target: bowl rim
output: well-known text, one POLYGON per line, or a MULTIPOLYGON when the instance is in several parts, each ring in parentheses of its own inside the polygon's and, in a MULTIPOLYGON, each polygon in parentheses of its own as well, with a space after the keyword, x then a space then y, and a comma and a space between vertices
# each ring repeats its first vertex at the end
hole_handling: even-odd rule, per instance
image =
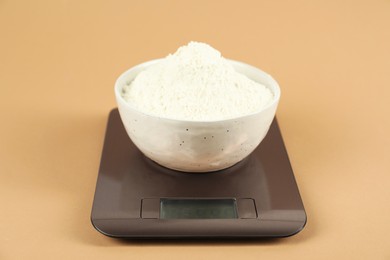
MULTIPOLYGON (((121 94, 123 86, 123 82, 127 81, 128 74, 132 74, 135 70, 139 70, 135 76, 141 71, 152 65, 156 64, 164 59, 162 58, 147 61, 136 65, 130 68, 125 71, 116 79, 114 87, 115 96, 118 103, 120 102, 122 106, 124 106, 141 114, 148 117, 161 119, 168 120, 174 122, 185 122, 202 123, 219 122, 230 121, 253 116, 257 115, 270 108, 278 104, 281 94, 280 87, 276 80, 272 76, 260 69, 256 67, 249 64, 243 62, 230 59, 225 59, 229 62, 235 67, 240 66, 244 68, 246 67, 255 72, 267 81, 267 85, 260 83, 267 87, 272 92, 274 96, 271 102, 259 110, 245 115, 228 118, 217 120, 202 120, 180 119, 158 116, 150 114, 140 110, 130 103, 129 103, 123 98, 121 94)), ((240 72, 252 80, 258 82, 251 78, 244 73, 240 72)))

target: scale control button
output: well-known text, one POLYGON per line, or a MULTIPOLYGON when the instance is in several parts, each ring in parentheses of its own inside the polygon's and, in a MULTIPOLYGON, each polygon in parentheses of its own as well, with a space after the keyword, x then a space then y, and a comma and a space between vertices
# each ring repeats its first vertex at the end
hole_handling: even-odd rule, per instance
POLYGON ((239 218, 244 219, 253 219, 257 218, 257 213, 254 199, 250 199, 247 198, 243 199, 237 199, 237 205, 239 218))
POLYGON ((141 214, 141 218, 158 219, 160 214, 159 210, 160 208, 160 199, 158 198, 149 198, 145 199, 142 199, 141 214))

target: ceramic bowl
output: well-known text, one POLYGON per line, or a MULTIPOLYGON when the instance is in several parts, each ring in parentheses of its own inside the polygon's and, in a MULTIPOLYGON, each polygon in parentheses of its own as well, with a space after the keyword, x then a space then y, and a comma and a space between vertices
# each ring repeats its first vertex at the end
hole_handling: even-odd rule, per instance
POLYGON ((249 155, 260 143, 265 136, 275 115, 280 96, 280 89, 278 84, 271 76, 257 68, 241 62, 229 60, 236 70, 253 80, 264 85, 272 91, 274 97, 271 103, 261 110, 251 114, 226 120, 208 121, 190 121, 169 119, 150 115, 136 109, 132 104, 125 101, 121 94, 124 86, 131 83, 140 71, 160 61, 161 60, 153 60, 138 65, 124 72, 117 80, 115 84, 115 94, 121 118, 128 134, 132 141, 144 155, 162 166, 179 171, 190 172, 207 172, 225 169, 239 162, 249 155))

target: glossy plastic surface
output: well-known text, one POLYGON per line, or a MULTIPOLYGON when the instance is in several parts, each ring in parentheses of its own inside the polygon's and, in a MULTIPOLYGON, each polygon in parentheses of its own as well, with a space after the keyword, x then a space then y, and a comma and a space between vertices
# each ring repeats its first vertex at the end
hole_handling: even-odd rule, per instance
POLYGON ((141 238, 198 237, 281 237, 293 235, 301 230, 306 222, 306 215, 277 123, 274 121, 266 137, 260 145, 248 158, 229 168, 221 171, 199 174, 185 173, 172 170, 160 166, 144 156, 129 139, 121 121, 117 110, 113 110, 110 114, 96 189, 91 218, 93 224, 97 230, 109 236, 116 237, 141 238), (237 198, 239 219, 160 219, 158 210, 160 198, 190 198, 194 199, 209 198, 237 198), (147 211, 141 212, 143 201, 148 201, 147 211), (255 210, 250 209, 254 206, 255 210))

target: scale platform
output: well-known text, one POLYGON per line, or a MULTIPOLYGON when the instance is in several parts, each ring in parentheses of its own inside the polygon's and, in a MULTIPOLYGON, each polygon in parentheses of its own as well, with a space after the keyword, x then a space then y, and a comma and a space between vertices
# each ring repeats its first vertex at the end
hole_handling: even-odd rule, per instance
POLYGON ((161 166, 147 158, 137 149, 128 136, 121 121, 118 110, 114 109, 110 112, 106 133, 91 216, 92 225, 100 232, 110 237, 127 238, 243 238, 284 237, 293 235, 302 230, 306 222, 306 214, 277 122, 274 120, 266 137, 251 155, 237 164, 225 170, 207 173, 187 173, 171 170, 161 166))

